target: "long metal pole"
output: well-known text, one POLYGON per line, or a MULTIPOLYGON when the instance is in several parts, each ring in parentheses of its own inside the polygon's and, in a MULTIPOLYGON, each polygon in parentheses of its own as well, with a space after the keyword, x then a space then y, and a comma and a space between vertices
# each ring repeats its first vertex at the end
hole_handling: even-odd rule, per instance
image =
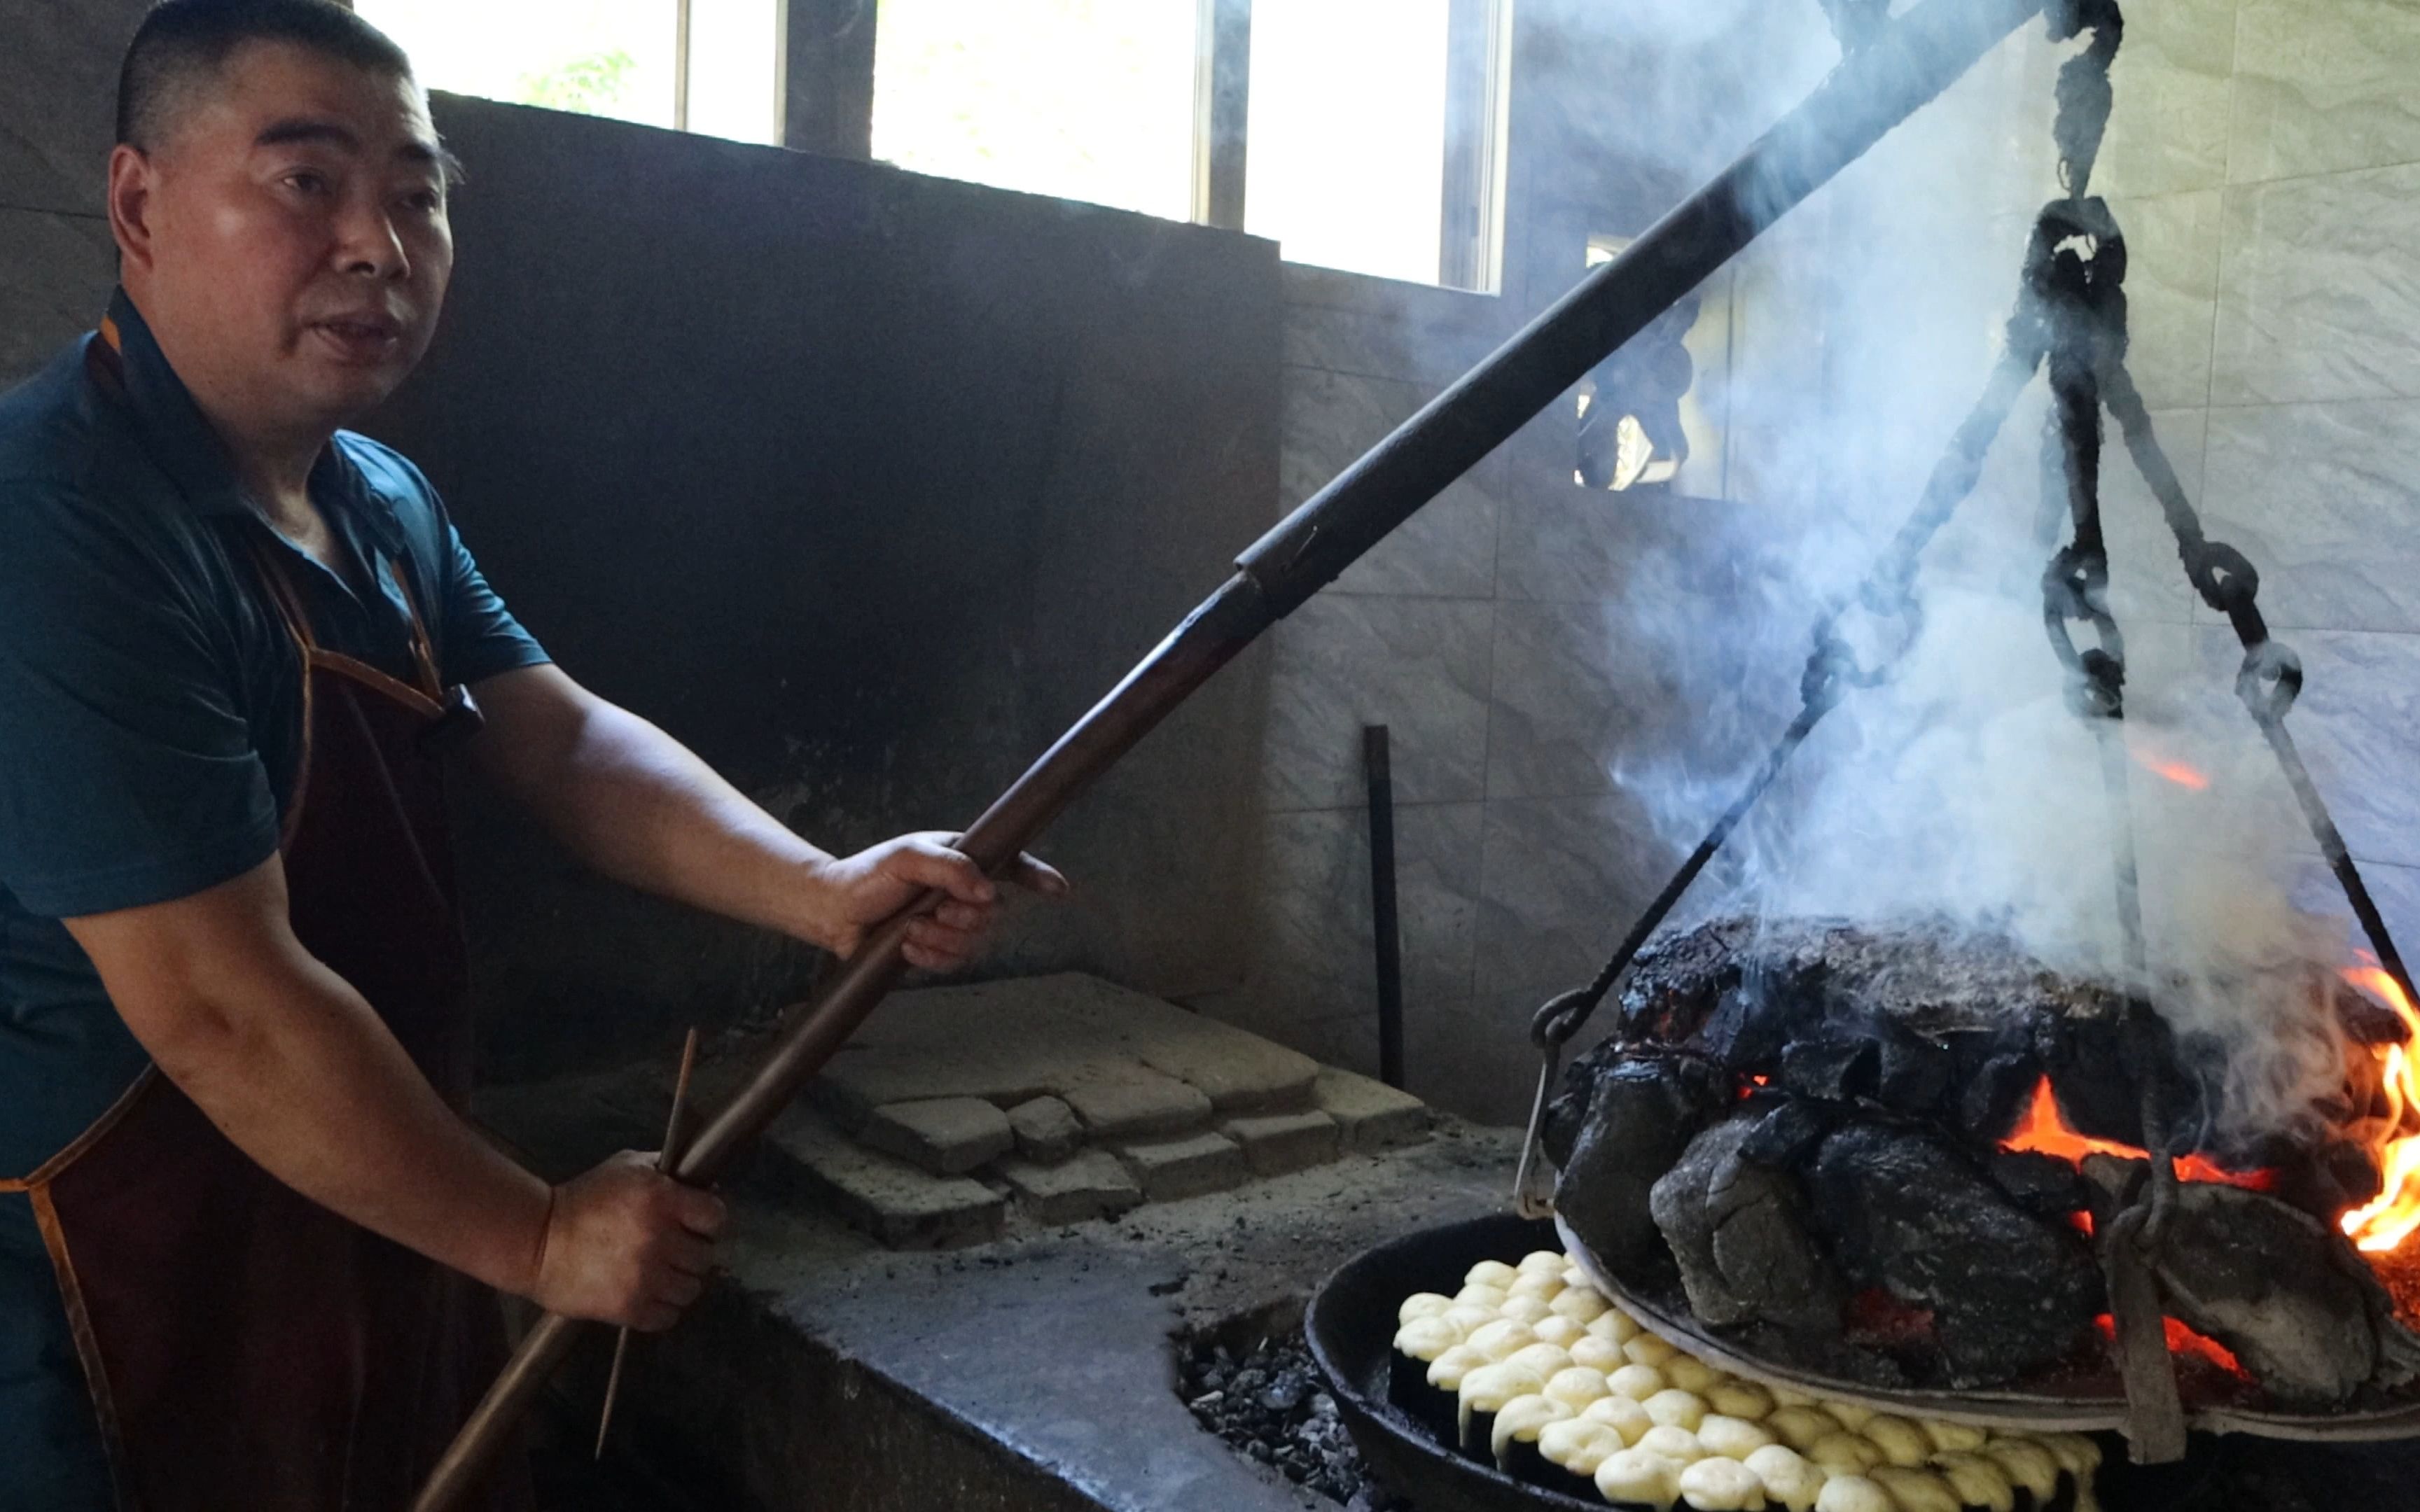
MULTIPOLYGON (((1001 872, 1078 795, 1262 632, 1309 598, 1800 201, 1967 70, 1983 54, 2041 8, 2044 0, 1924 0, 1854 55, 1730 165, 1399 428, 1241 556, 1237 572, 1063 736, 969 829, 958 847, 990 872, 1001 872)), ((710 1183, 754 1140, 867 1016, 905 972, 901 949, 909 918, 939 902, 927 897, 876 930, 805 1012, 795 1017, 744 1085, 687 1147, 675 1174, 691 1183, 710 1183)), ((534 1327, 415 1499, 412 1512, 449 1512, 479 1481, 572 1344, 579 1322, 551 1314, 534 1327)))

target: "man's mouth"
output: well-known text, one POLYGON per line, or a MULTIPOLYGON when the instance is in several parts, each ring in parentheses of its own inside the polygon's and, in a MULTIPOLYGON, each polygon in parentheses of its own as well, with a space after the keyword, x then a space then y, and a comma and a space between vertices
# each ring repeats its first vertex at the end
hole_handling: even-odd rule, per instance
POLYGON ((404 329, 402 321, 385 314, 363 313, 333 317, 313 322, 309 328, 346 359, 360 362, 379 361, 390 355, 400 342, 404 329))

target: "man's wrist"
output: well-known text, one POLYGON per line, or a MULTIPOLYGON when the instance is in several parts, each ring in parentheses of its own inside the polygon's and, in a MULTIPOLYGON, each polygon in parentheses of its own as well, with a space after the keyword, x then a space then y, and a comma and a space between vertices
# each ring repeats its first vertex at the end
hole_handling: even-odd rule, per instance
POLYGON ((845 929, 840 911, 841 887, 833 873, 836 858, 811 846, 792 865, 781 890, 778 926, 786 933, 821 949, 832 949, 845 929))

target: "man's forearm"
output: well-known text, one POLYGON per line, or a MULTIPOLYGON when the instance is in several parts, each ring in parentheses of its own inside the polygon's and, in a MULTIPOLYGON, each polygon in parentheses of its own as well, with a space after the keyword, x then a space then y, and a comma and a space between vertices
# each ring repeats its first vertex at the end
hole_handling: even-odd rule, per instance
MULTIPOLYGON (((526 1294, 535 1283, 551 1196, 548 1185, 487 1143, 444 1103, 367 1003, 350 986, 287 937, 251 949, 188 951, 176 932, 116 916, 70 923, 95 960, 120 1011, 161 1069, 241 1149, 281 1181, 358 1224, 492 1286, 526 1294)), ((254 887, 248 877, 227 887, 254 887)))
POLYGON ((833 939, 832 922, 817 909, 824 894, 817 877, 831 856, 786 828, 659 728, 624 709, 582 694, 576 702, 529 700, 519 749, 504 753, 489 768, 589 865, 619 881, 712 912, 823 945, 833 939))

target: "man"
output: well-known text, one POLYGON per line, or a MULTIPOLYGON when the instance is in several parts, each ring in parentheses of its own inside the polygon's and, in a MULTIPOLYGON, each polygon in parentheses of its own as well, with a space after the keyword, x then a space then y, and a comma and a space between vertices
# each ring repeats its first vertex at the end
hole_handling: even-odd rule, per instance
MULTIPOLYGON (((150 14, 127 54, 107 195, 122 281, 101 329, 0 406, 0 1508, 379 1512, 402 1505, 500 1360, 493 1304, 473 1281, 581 1318, 660 1330, 699 1294, 722 1206, 627 1153, 551 1190, 461 1121, 470 1045, 437 752, 451 746, 611 876, 847 954, 870 926, 933 888, 944 899, 909 934, 912 964, 954 967, 992 916, 994 887, 939 837, 920 834, 837 859, 787 832, 658 729, 590 695, 553 666, 489 591, 423 477, 397 454, 341 429, 388 396, 427 349, 451 272, 447 162, 403 54, 331 0, 169 0, 150 14)), ((1064 881, 1029 858, 1017 879, 1056 894, 1064 881)))

